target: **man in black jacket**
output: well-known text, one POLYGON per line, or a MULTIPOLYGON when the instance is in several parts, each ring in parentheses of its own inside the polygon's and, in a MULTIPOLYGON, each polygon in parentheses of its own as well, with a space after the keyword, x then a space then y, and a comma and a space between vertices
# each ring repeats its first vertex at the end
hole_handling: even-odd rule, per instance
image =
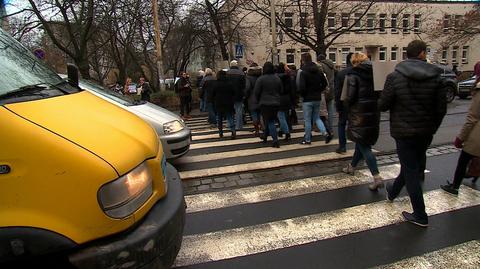
POLYGON ((243 127, 243 108, 244 90, 246 85, 246 81, 245 74, 242 70, 239 69, 237 60, 232 60, 230 63, 230 69, 226 72, 228 80, 230 81, 233 87, 235 94, 234 93, 235 121, 236 129, 240 131, 243 127))
POLYGON ((336 109, 338 113, 338 130, 339 146, 336 150, 337 153, 342 154, 346 154, 346 134, 347 116, 347 112, 344 108, 341 100, 341 96, 344 82, 346 74, 352 69, 352 65, 350 60, 353 53, 349 53, 346 58, 346 68, 338 72, 335 78, 335 101, 336 109))
POLYGON ((415 40, 408 44, 407 51, 408 59, 398 64, 393 72, 387 76, 384 88, 378 104, 381 111, 390 110, 390 128, 391 136, 396 140, 397 151, 401 166, 401 172, 392 184, 386 184, 387 200, 392 201, 398 196, 402 188, 406 185, 413 209, 413 213, 402 212, 404 219, 422 227, 428 227, 428 217, 426 213, 421 184, 423 179, 426 160, 426 151, 430 144, 446 113, 446 91, 445 84, 441 76, 442 68, 426 63, 426 42, 415 40))

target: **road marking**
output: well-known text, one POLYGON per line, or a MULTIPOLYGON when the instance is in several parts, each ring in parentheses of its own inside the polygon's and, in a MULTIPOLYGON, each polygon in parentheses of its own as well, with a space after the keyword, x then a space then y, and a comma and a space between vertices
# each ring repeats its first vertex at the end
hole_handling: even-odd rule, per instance
POLYGON ((181 179, 184 180, 194 178, 213 176, 242 172, 283 167, 288 166, 299 164, 304 164, 330 160, 336 160, 340 159, 351 158, 353 154, 354 150, 347 150, 346 154, 341 155, 334 152, 322 153, 311 155, 288 158, 282 159, 272 160, 250 163, 216 167, 189 171, 185 171, 179 172, 181 179))
MULTIPOLYGON (((187 207, 187 213, 197 212, 228 207, 274 200, 284 198, 292 197, 301 195, 326 191, 364 184, 372 182, 372 176, 368 169, 357 170, 355 176, 353 176, 343 173, 293 180, 277 183, 267 184, 230 190, 185 196, 187 207)), ((380 167, 380 173, 384 179, 396 178, 400 171, 400 165, 394 164, 380 167)))
MULTIPOLYGON (((232 135, 228 132, 224 132, 225 136, 224 136, 223 140, 216 141, 212 142, 204 143, 191 144, 190 149, 198 149, 215 147, 222 146, 236 145, 252 143, 262 143, 261 139, 257 137, 249 138, 241 138, 233 140, 230 140, 230 135, 232 135)), ((303 132, 301 133, 293 133, 291 134, 291 138, 300 138, 304 137, 304 133, 303 132)), ((313 136, 323 136, 320 134, 316 134, 313 136)), ((273 141, 269 140, 268 142, 270 143, 273 141)), ((307 147, 309 146, 304 146, 307 147)))
MULTIPOLYGON (((221 160, 226 158, 241 157, 255 155, 259 154, 274 153, 284 152, 293 150, 302 149, 306 149, 306 146, 297 143, 293 144, 282 145, 280 148, 267 147, 261 148, 240 150, 223 152, 217 153, 205 154, 193 156, 186 156, 179 159, 174 163, 181 164, 187 164, 204 161, 221 160)), ((307 149, 316 149, 320 150, 324 147, 332 145, 338 145, 339 143, 338 139, 336 139, 327 144, 323 141, 317 141, 313 142, 307 149)))
MULTIPOLYGON (((403 222, 400 212, 404 210, 411 211, 411 206, 408 197, 402 197, 391 203, 384 201, 361 205, 328 212, 257 225, 201 234, 184 236, 182 245, 174 266, 184 266, 221 260, 260 253, 304 244, 377 228, 403 222)), ((460 209, 480 205, 480 192, 462 185, 458 198, 446 193, 442 190, 431 191, 424 194, 427 213, 431 216, 460 209)))
POLYGON ((480 241, 474 240, 467 242, 461 244, 445 248, 418 256, 405 259, 388 265, 384 265, 373 268, 376 269, 393 269, 416 268, 480 268, 480 241))
MULTIPOLYGON (((217 138, 217 139, 219 138, 218 133, 206 135, 194 135, 192 140, 195 141, 199 141, 207 139, 217 138)), ((236 133, 237 137, 238 135, 249 134, 253 136, 253 131, 247 130, 240 130, 242 131, 237 131, 236 133)), ((303 126, 302 126, 297 125, 292 127, 293 129, 293 131, 302 130, 302 131, 304 130, 303 126)))

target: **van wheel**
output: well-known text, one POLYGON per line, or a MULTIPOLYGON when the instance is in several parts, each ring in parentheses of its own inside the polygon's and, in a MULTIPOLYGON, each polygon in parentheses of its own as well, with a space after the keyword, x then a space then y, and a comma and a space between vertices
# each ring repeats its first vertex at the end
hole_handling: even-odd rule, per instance
POLYGON ((447 98, 447 103, 451 103, 454 100, 455 96, 455 88, 451 86, 447 86, 446 96, 447 98))

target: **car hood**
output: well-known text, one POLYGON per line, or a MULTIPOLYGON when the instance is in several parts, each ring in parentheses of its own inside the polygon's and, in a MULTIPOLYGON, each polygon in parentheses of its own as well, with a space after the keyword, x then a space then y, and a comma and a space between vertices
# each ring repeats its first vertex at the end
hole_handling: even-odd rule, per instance
POLYGON ((129 105, 128 110, 134 112, 139 116, 143 116, 152 119, 161 124, 175 120, 178 120, 182 122, 181 118, 177 115, 170 111, 154 104, 147 102, 146 103, 138 105, 130 106, 129 105))
POLYGON ((56 134, 96 155, 111 165, 119 175, 123 175, 146 159, 155 157, 159 149, 157 136, 151 127, 135 115, 95 96, 88 92, 84 91, 78 93, 34 101, 5 105, 8 109, 27 120, 56 134))

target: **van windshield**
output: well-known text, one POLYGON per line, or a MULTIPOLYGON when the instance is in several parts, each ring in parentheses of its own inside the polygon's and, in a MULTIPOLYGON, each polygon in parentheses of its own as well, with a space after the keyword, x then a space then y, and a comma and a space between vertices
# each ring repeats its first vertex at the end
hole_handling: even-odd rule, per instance
MULTIPOLYGON (((49 86, 57 86, 62 84, 61 78, 54 72, 39 60, 28 50, 8 34, 1 29, 0 30, 0 96, 12 95, 12 93, 17 92, 21 89, 30 89, 33 87, 39 88, 38 85, 42 85, 45 90, 35 99, 52 96, 44 93, 48 90, 49 86)), ((58 88, 54 94, 52 95, 58 95, 58 88)))

